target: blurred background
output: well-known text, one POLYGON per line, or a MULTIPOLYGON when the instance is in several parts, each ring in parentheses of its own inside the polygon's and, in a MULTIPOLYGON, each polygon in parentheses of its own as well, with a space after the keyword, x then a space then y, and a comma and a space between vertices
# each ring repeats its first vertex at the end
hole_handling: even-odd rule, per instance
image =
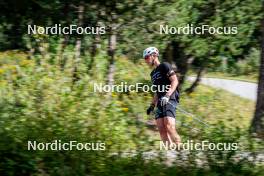
POLYGON ((10 0, 0 2, 0 137, 0 175, 177 175, 259 175, 263 174, 263 154, 264 80, 264 31, 263 2, 256 0, 180 0, 159 1, 149 0, 94 1, 59 0, 10 0), (147 116, 145 112, 152 98, 152 92, 93 93, 93 84, 98 83, 112 85, 124 82, 131 84, 142 83, 150 85, 150 69, 144 62, 142 55, 143 50, 151 45, 157 47, 160 52, 160 60, 170 62, 176 70, 180 83, 181 94, 180 105, 182 111, 177 111, 177 128, 184 142, 188 140, 199 142, 206 140, 213 142, 239 142, 238 151, 172 151, 168 152, 159 150, 159 134, 153 122, 153 116, 147 116), (66 142, 73 140, 80 142, 106 142, 106 151, 27 151, 27 140, 42 142, 51 142, 57 139, 66 142), (225 35, 205 33, 201 35, 167 34, 160 34, 160 24, 175 27, 187 26, 186 25, 237 26, 237 34, 225 35), (39 27, 53 26, 58 23, 63 26, 76 25, 84 27, 105 27, 106 33, 62 35, 42 34, 28 34, 28 25, 35 25, 39 27), (208 125, 198 122, 194 117, 201 119, 208 125))

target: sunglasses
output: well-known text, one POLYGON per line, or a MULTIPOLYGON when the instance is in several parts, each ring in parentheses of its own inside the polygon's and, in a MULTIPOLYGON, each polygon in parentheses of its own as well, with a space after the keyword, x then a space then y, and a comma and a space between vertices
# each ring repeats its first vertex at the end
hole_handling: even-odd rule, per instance
POLYGON ((146 60, 150 58, 152 56, 149 55, 144 58, 146 60))

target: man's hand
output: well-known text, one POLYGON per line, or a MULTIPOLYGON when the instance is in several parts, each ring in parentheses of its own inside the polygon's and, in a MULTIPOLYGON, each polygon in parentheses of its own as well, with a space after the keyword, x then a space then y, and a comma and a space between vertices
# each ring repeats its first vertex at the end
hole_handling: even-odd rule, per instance
POLYGON ((166 105, 169 101, 169 97, 168 96, 164 96, 160 99, 161 103, 161 107, 162 106, 166 105))
POLYGON ((154 104, 151 104, 149 108, 147 110, 147 115, 148 115, 154 110, 155 106, 154 104))

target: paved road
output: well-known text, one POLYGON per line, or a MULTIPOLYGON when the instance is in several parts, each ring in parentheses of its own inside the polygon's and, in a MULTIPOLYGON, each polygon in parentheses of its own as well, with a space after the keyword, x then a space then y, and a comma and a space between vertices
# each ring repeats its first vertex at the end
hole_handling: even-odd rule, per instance
MULTIPOLYGON (((232 80, 223 79, 215 78, 202 78, 201 82, 202 84, 217 88, 223 89, 240 96, 251 100, 256 101, 257 91, 257 84, 255 83, 246 82, 242 81, 232 80)), ((190 81, 194 81, 195 79, 195 77, 188 77, 189 82, 190 81)))

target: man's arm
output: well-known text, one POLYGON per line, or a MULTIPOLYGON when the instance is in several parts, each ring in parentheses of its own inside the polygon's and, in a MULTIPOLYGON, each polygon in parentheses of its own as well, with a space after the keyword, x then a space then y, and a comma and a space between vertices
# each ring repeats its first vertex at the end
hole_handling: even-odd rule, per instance
POLYGON ((170 97, 172 93, 176 90, 177 87, 179 82, 178 81, 176 74, 174 74, 170 76, 169 79, 171 82, 170 87, 166 94, 166 96, 170 97))
POLYGON ((154 109, 156 105, 157 107, 158 97, 156 93, 155 92, 155 94, 152 100, 151 104, 147 110, 147 115, 149 115, 154 109))
POLYGON ((157 105, 158 99, 157 93, 155 93, 151 103, 152 104, 155 106, 157 105))

